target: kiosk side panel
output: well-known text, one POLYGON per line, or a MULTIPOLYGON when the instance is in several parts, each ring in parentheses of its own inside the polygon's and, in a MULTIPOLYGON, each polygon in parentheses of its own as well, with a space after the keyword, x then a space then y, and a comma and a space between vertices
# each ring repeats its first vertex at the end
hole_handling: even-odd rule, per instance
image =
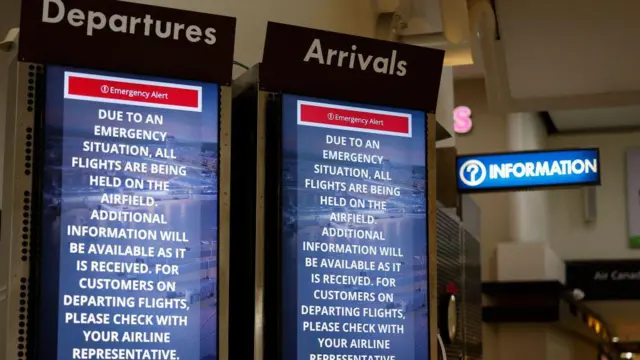
POLYGON ((269 355, 270 344, 266 344, 266 340, 269 336, 267 329, 271 330, 269 326, 269 313, 272 309, 266 307, 269 302, 268 273, 266 265, 269 260, 267 256, 267 248, 274 244, 266 244, 269 238, 266 233, 271 228, 265 215, 274 211, 266 201, 269 197, 267 193, 272 190, 266 187, 268 183, 267 178, 268 162, 267 150, 267 115, 269 93, 263 92, 258 92, 258 114, 256 130, 256 149, 257 159, 255 168, 256 172, 256 182, 255 193, 256 209, 255 228, 256 232, 255 243, 255 290, 254 333, 254 360, 270 359, 269 355))
POLYGON ((230 156, 232 168, 230 186, 233 200, 230 204, 230 237, 234 240, 230 244, 230 271, 229 294, 230 298, 229 307, 229 318, 233 319, 229 324, 229 354, 231 359, 252 359, 254 354, 253 349, 254 345, 247 339, 254 339, 255 280, 256 196, 256 161, 257 157, 256 138, 257 91, 253 87, 238 89, 234 82, 233 110, 230 136, 233 149, 230 156))
POLYGON ((7 360, 26 360, 27 322, 27 310, 29 298, 30 252, 31 231, 29 226, 32 216, 32 185, 34 129, 36 90, 40 68, 32 64, 14 62, 10 66, 8 74, 8 90, 6 128, 2 214, 2 225, 0 243, 0 324, 7 324, 0 331, 0 356, 7 360))
POLYGON ((219 161, 218 168, 218 200, 219 204, 218 227, 218 309, 218 334, 217 338, 218 344, 218 359, 226 360, 230 358, 229 350, 230 286, 230 243, 231 185, 231 146, 232 126, 231 122, 232 100, 231 87, 220 87, 219 161))
MULTIPOLYGON (((282 244, 281 240, 282 232, 282 204, 281 195, 283 191, 283 180, 281 175, 283 167, 282 154, 282 96, 265 92, 261 92, 265 105, 263 109, 265 115, 262 121, 265 125, 264 130, 266 137, 264 158, 266 162, 265 177, 265 186, 266 190, 264 198, 265 208, 264 217, 265 221, 264 252, 264 308, 266 309, 264 318, 265 326, 269 331, 264 332, 264 348, 265 360, 271 355, 278 359, 284 359, 284 350, 280 341, 283 326, 282 319, 283 314, 281 305, 285 298, 282 293, 282 244)), ((295 298, 295 293, 290 293, 285 297, 289 299, 295 298)))
MULTIPOLYGON (((436 314, 438 313, 437 290, 437 218, 436 214, 437 210, 437 204, 436 195, 437 191, 436 182, 436 124, 435 114, 428 114, 427 125, 427 143, 426 147, 427 171, 427 195, 428 246, 429 262, 428 266, 429 272, 428 277, 429 285, 429 313, 432 314, 429 318, 429 323, 431 331, 436 331, 438 320, 436 314)), ((437 343, 437 337, 433 335, 429 337, 430 353, 430 359, 437 359, 438 344, 437 343)))

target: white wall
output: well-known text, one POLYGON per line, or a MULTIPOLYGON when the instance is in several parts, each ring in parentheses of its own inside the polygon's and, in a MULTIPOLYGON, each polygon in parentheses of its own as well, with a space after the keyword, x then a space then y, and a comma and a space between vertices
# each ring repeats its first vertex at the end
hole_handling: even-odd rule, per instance
POLYGON ((453 69, 452 67, 443 67, 440 83, 436 113, 436 119, 452 136, 451 138, 437 142, 437 147, 450 147, 455 146, 455 139, 456 135, 453 129, 453 123, 452 112, 453 114, 455 96, 454 92, 453 69))
MULTIPOLYGON (((6 91, 7 81, 6 70, 8 67, 10 58, 9 54, 0 51, 0 188, 2 190, 3 183, 2 174, 3 176, 4 153, 5 140, 6 96, 6 91)), ((7 32, 10 28, 17 27, 19 23, 19 16, 20 0, 0 0, 0 40, 4 39, 7 32)), ((2 204, 2 191, 0 190, 0 204, 2 204)))
MULTIPOLYGON (((634 133, 576 135, 551 135, 546 140, 548 148, 599 147, 601 154, 602 186, 597 188, 597 220, 591 223, 585 223, 583 219, 583 197, 581 189, 563 189, 549 190, 547 200, 550 214, 548 234, 552 250, 563 260, 580 259, 610 259, 639 258, 640 250, 629 250, 627 239, 625 151, 630 147, 640 147, 640 132, 634 133)), ((483 80, 459 80, 455 82, 456 106, 463 105, 469 106, 473 113, 474 129, 469 135, 457 135, 456 146, 460 154, 508 151, 506 117, 499 114, 492 114, 487 108, 483 80)), ((509 195, 505 193, 489 193, 472 196, 481 208, 482 242, 482 274, 484 280, 495 280, 494 256, 497 243, 510 241, 509 226, 509 195)))
POLYGON ((484 356, 485 360, 507 359, 530 360, 593 360, 597 359, 598 350, 596 346, 583 339, 546 324, 504 324, 499 326, 500 343, 498 352, 500 356, 495 358, 484 356))
MULTIPOLYGON (((510 240, 520 242, 546 242, 549 236, 547 191, 523 192, 509 192, 510 206, 509 217, 510 235, 510 240)), ((545 149, 547 145, 547 133, 541 118, 537 113, 514 113, 507 116, 508 127, 507 143, 510 151, 524 151, 545 149)))
MULTIPOLYGON (((473 130, 467 134, 458 134, 455 140, 457 149, 459 154, 465 154, 491 152, 501 152, 508 151, 507 137, 507 125, 506 116, 490 112, 488 108, 483 79, 456 80, 454 87, 455 91, 455 106, 467 106, 472 110, 473 130)), ((496 276, 495 261, 495 251, 498 243, 509 240, 508 212, 509 198, 507 193, 488 193, 471 195, 473 199, 481 209, 482 275, 483 280, 495 280, 496 276)))
MULTIPOLYGON (((524 359, 582 360, 596 358, 597 350, 594 346, 575 337, 543 325, 526 324, 512 325, 493 325, 483 324, 483 358, 489 360, 498 360, 515 358, 524 359)), ((488 108, 485 88, 483 79, 455 80, 455 106, 465 105, 471 108, 474 127, 471 133, 457 136, 455 141, 459 154, 491 152, 505 152, 517 145, 508 141, 509 137, 506 114, 493 113, 488 108)), ((487 193, 471 195, 481 210, 481 261, 483 281, 496 281, 495 255, 498 244, 511 241, 515 234, 510 234, 510 193, 487 193)), ((532 148, 556 145, 551 141, 558 138, 546 137, 540 127, 528 124, 520 130, 533 132, 539 135, 528 139, 538 139, 536 143, 521 142, 520 146, 532 148)), ((549 192, 547 201, 551 208, 557 207, 556 202, 550 202, 554 197, 555 192, 549 192)), ((524 115, 521 120, 531 122, 537 119, 524 115)), ((557 215, 553 213, 549 232, 555 231, 551 224, 556 224, 552 221, 557 215)), ((549 233, 543 229, 537 233, 542 234, 549 233)), ((519 127, 515 126, 510 129, 514 131, 519 127)), ((514 139, 519 134, 512 134, 514 139)), ((639 133, 636 140, 640 140, 639 133)))
MULTIPOLYGON (((237 18, 235 50, 235 60, 250 66, 260 61, 262 56, 267 21, 275 21, 362 36, 373 37, 376 17, 370 0, 267 0, 141 0, 130 1, 135 2, 230 16, 237 18)), ((235 75, 241 74, 241 70, 236 70, 235 75)))
MULTIPOLYGON (((6 135, 5 131, 6 123, 7 99, 6 95, 8 79, 6 74, 9 66, 9 56, 3 53, 0 53, 0 209, 2 206, 2 190, 3 186, 4 152, 6 135)), ((1 38, 4 35, 0 35, 1 38)))
MULTIPOLYGON (((597 188, 597 220, 591 223, 585 223, 583 219, 583 197, 581 189, 563 189, 549 190, 547 200, 550 214, 548 234, 552 250, 563 260, 582 259, 612 259, 639 258, 640 250, 629 250, 627 238, 625 151, 630 147, 640 147, 640 132, 611 134, 555 135, 546 138, 547 148, 599 147, 601 154, 602 186, 597 188)), ((457 135, 456 143, 459 153, 495 152, 508 151, 506 117, 502 115, 489 113, 487 106, 483 80, 459 80, 455 82, 456 106, 463 105, 469 106, 473 113, 474 129, 470 135, 457 135)), ((509 227, 508 194, 503 193, 475 194, 474 199, 480 206, 482 213, 482 235, 483 279, 488 280, 494 279, 493 254, 498 243, 510 240, 509 227)))
POLYGON ((627 46, 640 34, 640 26, 636 20, 640 7, 640 2, 624 0, 585 0, 578 2, 567 0, 497 0, 496 5, 501 41, 505 51, 510 90, 515 98, 539 98, 586 94, 605 94, 623 91, 640 90, 640 74, 636 69, 640 56, 637 47, 627 46))
MULTIPOLYGON (((488 152, 502 152, 507 151, 507 135, 506 116, 499 114, 491 113, 488 108, 483 79, 467 79, 454 82, 455 98, 455 106, 467 106, 471 109, 474 128, 470 133, 456 135, 455 144, 459 154, 464 154, 488 152)), ((472 195, 473 199, 480 208, 481 224, 481 259, 482 281, 496 280, 497 272, 495 258, 497 245, 502 242, 509 241, 508 213, 509 199, 507 193, 488 193, 472 195)), ((498 352, 498 328, 494 326, 483 324, 483 343, 484 359, 491 360, 500 359, 498 352)))
POLYGON ((552 190, 549 199, 551 215, 551 246, 563 260, 578 259, 613 259, 638 258, 640 251, 629 249, 627 238, 625 151, 630 147, 640 147, 640 132, 630 133, 552 136, 548 138, 548 144, 551 148, 574 147, 600 147, 602 179, 602 186, 597 188, 597 219, 592 223, 584 223, 583 218, 583 206, 582 189, 552 190))

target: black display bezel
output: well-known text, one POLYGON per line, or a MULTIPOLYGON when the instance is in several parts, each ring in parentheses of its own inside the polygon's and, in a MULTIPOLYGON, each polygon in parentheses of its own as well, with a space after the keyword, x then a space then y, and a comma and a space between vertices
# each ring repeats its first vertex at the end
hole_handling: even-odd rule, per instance
MULTIPOLYGON (((46 123, 47 91, 47 69, 52 66, 68 71, 91 72, 92 69, 78 68, 54 65, 44 65, 42 71, 37 72, 35 85, 29 79, 29 86, 35 86, 34 113, 34 144, 32 194, 30 257, 30 270, 28 306, 29 310, 28 343, 27 359, 32 360, 48 359, 53 352, 57 358, 58 350, 58 318, 60 307, 58 303, 59 295, 60 273, 58 268, 56 292, 56 297, 46 297, 46 302, 55 302, 55 332, 43 334, 42 316, 44 300, 42 289, 43 274, 47 269, 42 268, 44 198, 43 181, 45 170, 45 157, 47 134, 45 130, 46 123), (51 347, 42 346, 43 335, 53 342, 51 347)), ((217 205, 216 224, 216 256, 217 260, 216 271, 216 359, 220 353, 220 310, 219 306, 220 294, 220 212, 221 208, 220 195, 221 184, 220 171, 220 165, 222 146, 222 130, 221 126, 223 119, 222 85, 200 81, 200 83, 215 84, 218 90, 217 95, 218 109, 217 120, 218 134, 217 141, 218 145, 216 170, 217 205)), ((125 77, 132 75, 144 77, 155 77, 150 75, 121 73, 110 71, 105 71, 118 76, 125 77)), ((156 76, 168 82, 182 79, 170 79, 160 76, 156 76)), ((61 248, 57 247, 56 257, 59 261, 61 248)))
MULTIPOLYGON (((270 359, 270 354, 276 354, 276 359, 283 359, 286 335, 283 330, 283 315, 287 310, 283 307, 282 278, 283 258, 282 254, 283 248, 283 203, 282 199, 283 173, 283 147, 282 143, 283 115, 283 95, 310 97, 304 94, 291 92, 275 92, 269 94, 266 112, 265 136, 266 140, 265 169, 265 222, 268 227, 265 232, 265 268, 265 333, 264 337, 265 349, 265 359, 270 359)), ((426 281, 427 287, 426 299, 428 336, 425 340, 427 344, 427 352, 430 357, 433 350, 430 338, 438 330, 432 327, 431 303, 435 285, 431 281, 431 262, 435 260, 435 253, 432 257, 430 242, 436 240, 429 238, 431 227, 429 223, 430 211, 429 177, 428 136, 429 132, 428 123, 436 120, 423 110, 407 109, 414 111, 421 111, 424 115, 425 127, 424 139, 425 145, 425 185, 424 189, 425 203, 425 225, 426 237, 425 242, 427 265, 426 281)), ((350 101, 333 97, 322 97, 317 100, 345 101, 358 105, 365 105, 381 106, 371 103, 350 101)), ((294 351, 297 355, 297 333, 294 342, 296 347, 294 351)), ((381 105, 401 111, 403 109, 385 105, 381 105)))
POLYGON ((265 273, 265 295, 264 299, 265 319, 264 344, 264 358, 268 359, 270 354, 276 354, 276 359, 283 359, 284 354, 283 347, 283 333, 282 280, 282 251, 283 247, 282 240, 282 171, 283 165, 282 156, 283 152, 282 139, 282 94, 268 93, 265 114, 265 139, 266 143, 265 164, 265 197, 264 201, 265 233, 264 241, 265 273))

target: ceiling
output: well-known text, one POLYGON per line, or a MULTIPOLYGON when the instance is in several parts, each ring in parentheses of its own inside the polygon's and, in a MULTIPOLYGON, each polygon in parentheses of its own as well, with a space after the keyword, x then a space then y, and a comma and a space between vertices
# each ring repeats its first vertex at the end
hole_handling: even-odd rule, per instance
POLYGON ((600 315, 601 315, 611 328, 613 335, 618 337, 621 342, 635 342, 640 341, 640 301, 588 301, 587 306, 600 315))
MULTIPOLYGON (((570 6, 570 0, 494 0, 493 5, 499 30, 499 49, 490 59, 503 61, 492 62, 505 72, 499 74, 489 65, 486 70, 480 64, 456 66, 453 71, 455 79, 485 78, 505 80, 490 90, 493 94, 500 88, 506 87, 501 94, 515 99, 509 111, 517 111, 517 106, 542 111, 551 108, 568 108, 568 103, 582 109, 549 111, 549 115, 558 131, 563 132, 605 131, 632 128, 640 129, 640 98, 629 95, 639 91, 638 73, 635 69, 640 53, 626 45, 625 38, 636 36, 639 29, 632 19, 635 9, 640 9, 640 4, 622 0, 604 2, 593 0, 586 1, 590 6, 577 7, 570 6), (600 108, 595 106, 612 106, 622 104, 632 106, 600 108), (545 28, 535 26, 545 19, 545 28), (591 105, 589 98, 600 103, 591 105), (571 26, 567 27, 567 19, 571 20, 571 26)), ((482 53, 486 55, 492 50, 483 45, 482 53)), ((475 24, 473 17, 469 22, 475 24)), ((495 94, 493 98, 502 98, 495 94)))
POLYGON ((467 79, 484 78, 484 70, 481 65, 475 64, 465 65, 457 66, 453 67, 453 71, 454 79, 467 79))
MULTIPOLYGON (((560 132, 574 132, 616 130, 632 128, 636 129, 640 129, 640 105, 633 106, 600 108, 573 109, 571 110, 554 110, 548 112, 556 128, 560 132)), ((458 80, 484 78, 484 72, 481 66, 474 64, 453 67, 454 79, 458 80)))
MULTIPOLYGON (((556 128, 560 132, 573 132, 618 130, 631 128, 636 129, 640 129, 640 105, 633 106, 600 108, 592 108, 565 110, 559 110, 547 111, 556 128)), ((471 65, 455 66, 453 70, 454 79, 458 80, 484 78, 485 76, 482 67, 476 64, 471 65)))
POLYGON ((573 131, 596 130, 630 128, 640 128, 640 106, 628 106, 624 107, 585 109, 550 111, 549 114, 556 128, 560 131, 573 131))
MULTIPOLYGON (((618 337, 620 343, 635 343, 640 342, 640 301, 591 301, 587 302, 588 307, 601 316, 607 323, 613 333, 613 337, 618 337)), ((640 360, 640 354, 635 354, 631 359, 640 360)))

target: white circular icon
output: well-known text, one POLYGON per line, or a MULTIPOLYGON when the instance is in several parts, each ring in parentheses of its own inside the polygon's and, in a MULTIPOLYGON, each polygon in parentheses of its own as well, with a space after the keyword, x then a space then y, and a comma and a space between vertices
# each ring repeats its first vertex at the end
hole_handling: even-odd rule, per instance
POLYGON ((487 173, 486 168, 483 163, 477 160, 468 160, 463 163, 459 170, 459 177, 461 182, 466 185, 470 187, 475 187, 483 183, 486 177, 487 173))
POLYGON ((101 88, 102 93, 106 93, 104 94, 108 93, 109 89, 110 88, 106 85, 102 85, 101 88))
POLYGON ((330 120, 334 120, 334 114, 330 112, 327 114, 327 118, 330 120))

